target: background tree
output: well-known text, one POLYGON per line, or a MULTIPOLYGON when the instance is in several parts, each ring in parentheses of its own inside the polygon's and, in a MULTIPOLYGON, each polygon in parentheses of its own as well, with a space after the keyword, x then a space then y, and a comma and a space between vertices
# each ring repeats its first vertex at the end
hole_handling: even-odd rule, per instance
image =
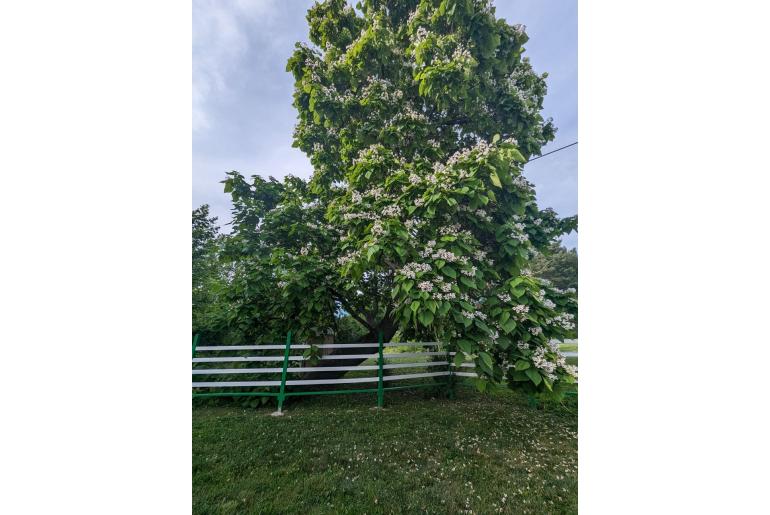
POLYGON ((568 249, 558 243, 552 243, 547 250, 533 260, 531 268, 534 275, 549 280, 554 286, 564 289, 572 289, 577 290, 578 286, 578 260, 577 249, 568 249))
POLYGON ((293 142, 309 155, 315 171, 309 183, 290 176, 282 182, 230 173, 224 183, 233 200, 233 230, 223 253, 234 263, 230 295, 233 308, 228 322, 252 338, 281 335, 289 325, 310 341, 338 333, 339 315, 346 313, 364 327, 363 341, 374 341, 379 330, 388 341, 397 331, 409 338, 447 341, 458 350, 458 361, 468 356, 476 362, 480 390, 490 381, 537 390, 560 390, 574 382, 576 372, 549 340, 564 337, 572 328, 574 296, 532 275, 529 262, 563 233, 576 228, 576 218, 559 219, 551 209, 539 210, 532 185, 523 177, 521 166, 555 136, 553 124, 541 116, 546 74, 537 75, 523 52, 527 37, 524 27, 496 19, 490 3, 482 0, 367 0, 359 4, 361 16, 342 0, 316 3, 308 12, 312 47, 298 44, 286 67, 295 77, 294 103, 299 115, 293 142))
POLYGON ((224 236, 219 234, 217 218, 210 216, 208 204, 204 204, 192 211, 192 332, 201 334, 202 341, 222 342, 227 340, 228 331, 225 317, 228 307, 225 293, 229 286, 227 279, 227 270, 220 260, 220 254, 224 236))

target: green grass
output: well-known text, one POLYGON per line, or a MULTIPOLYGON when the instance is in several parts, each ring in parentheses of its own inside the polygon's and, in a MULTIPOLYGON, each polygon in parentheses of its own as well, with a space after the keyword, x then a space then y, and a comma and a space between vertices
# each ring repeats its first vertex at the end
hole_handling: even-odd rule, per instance
POLYGON ((576 402, 573 398, 568 405, 531 406, 525 396, 503 390, 484 395, 467 388, 458 388, 455 400, 444 399, 440 391, 412 390, 385 393, 386 410, 371 410, 376 403, 375 394, 320 396, 290 399, 284 417, 269 417, 272 407, 245 408, 225 399, 220 407, 208 402, 193 403, 193 513, 333 514, 396 513, 577 513, 577 427, 576 402))

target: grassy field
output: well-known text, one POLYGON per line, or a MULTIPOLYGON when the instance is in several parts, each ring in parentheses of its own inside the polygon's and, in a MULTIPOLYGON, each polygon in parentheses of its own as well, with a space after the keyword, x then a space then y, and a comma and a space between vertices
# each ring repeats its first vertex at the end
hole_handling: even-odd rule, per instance
POLYGON ((482 394, 468 388, 458 388, 456 399, 448 401, 439 391, 409 390, 386 393, 386 410, 371 410, 377 399, 373 394, 292 398, 283 417, 269 417, 272 407, 245 408, 226 400, 219 406, 196 402, 193 411, 193 513, 331 514, 418 513, 577 513, 577 407, 574 398, 565 404, 533 407, 525 396, 505 391, 482 394))

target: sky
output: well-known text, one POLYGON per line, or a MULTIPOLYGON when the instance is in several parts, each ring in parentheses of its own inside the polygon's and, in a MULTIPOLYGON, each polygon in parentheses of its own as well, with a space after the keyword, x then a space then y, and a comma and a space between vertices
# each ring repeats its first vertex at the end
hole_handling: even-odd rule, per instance
MULTIPOLYGON (((221 183, 227 171, 236 170, 245 175, 273 176, 279 179, 288 174, 308 178, 313 170, 305 154, 291 146, 296 113, 292 105, 293 79, 284 67, 297 41, 308 42, 305 14, 313 0, 193 0, 192 79, 192 208, 208 203, 226 233, 230 218, 230 203, 221 183)), ((577 141, 577 0, 495 0, 496 17, 526 25, 530 41, 524 46, 535 70, 549 73, 543 115, 552 117, 558 130, 556 139, 542 149, 544 153, 577 141)), ((539 207, 552 207, 561 217, 577 214, 577 145, 524 165, 525 176, 535 185, 539 207)), ((578 244, 575 232, 563 237, 563 243, 571 248, 578 244)))

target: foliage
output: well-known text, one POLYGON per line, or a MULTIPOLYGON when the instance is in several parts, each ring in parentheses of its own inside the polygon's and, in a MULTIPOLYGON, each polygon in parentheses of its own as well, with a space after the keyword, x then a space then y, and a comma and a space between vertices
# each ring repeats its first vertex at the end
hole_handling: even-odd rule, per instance
POLYGON ((564 289, 571 288, 577 290, 578 286, 578 260, 577 249, 568 249, 559 244, 554 243, 544 252, 534 259, 531 268, 534 275, 547 279, 556 287, 564 289))
POLYGON ((219 233, 216 217, 210 217, 209 205, 205 204, 192 211, 192 332, 201 334, 201 344, 206 342, 225 343, 239 340, 239 335, 233 333, 232 329, 227 327, 226 314, 230 307, 226 300, 226 293, 229 287, 228 275, 230 267, 224 264, 220 258, 225 237, 219 233))
POLYGON ((294 104, 300 114, 293 143, 309 155, 315 171, 308 183, 292 176, 280 181, 230 172, 224 183, 233 200, 233 232, 224 246, 223 257, 232 263, 227 323, 250 338, 279 337, 290 323, 301 339, 316 340, 340 333, 340 314, 347 314, 365 328, 364 341, 375 341, 378 330, 389 340, 398 330, 403 337, 446 341, 476 362, 480 390, 495 382, 531 390, 561 393, 575 382, 576 371, 549 341, 567 336, 573 327, 574 294, 535 277, 528 268, 532 260, 565 232, 576 229, 576 218, 559 219, 551 209, 539 210, 532 185, 522 175, 522 165, 555 135, 553 124, 541 116, 546 74, 537 75, 523 54, 527 36, 524 28, 495 18, 493 8, 484 0, 364 0, 360 16, 342 0, 316 3, 308 12, 312 47, 298 44, 286 67, 295 78, 294 104))

